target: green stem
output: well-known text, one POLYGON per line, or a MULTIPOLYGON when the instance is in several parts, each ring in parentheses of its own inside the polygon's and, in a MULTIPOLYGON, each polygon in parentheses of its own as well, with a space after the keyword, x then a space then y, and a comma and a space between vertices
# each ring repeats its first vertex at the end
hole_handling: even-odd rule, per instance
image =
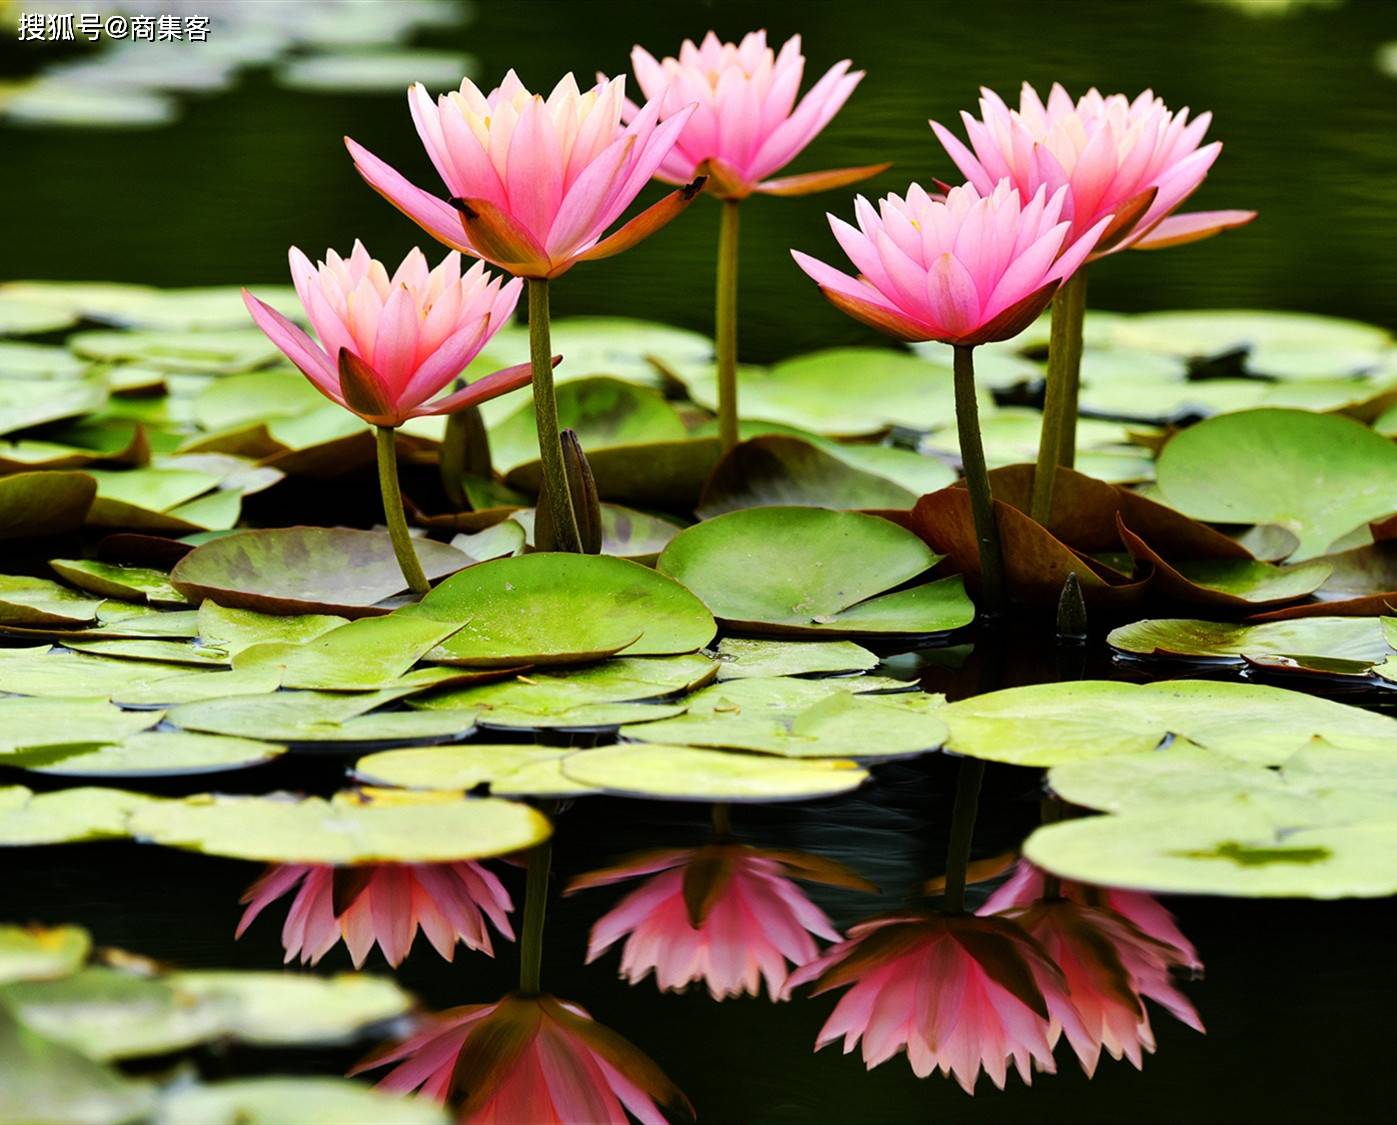
POLYGON ((536 995, 541 991, 542 939, 545 921, 552 846, 550 841, 539 845, 530 850, 528 858, 525 905, 520 940, 520 966, 519 991, 526 995, 536 995))
POLYGON ((376 443, 379 480, 386 522, 396 557, 407 585, 416 595, 426 595, 430 590, 430 585, 420 565, 408 530, 398 476, 394 426, 376 426, 376 443))
POLYGON ((980 790, 985 768, 983 761, 969 757, 961 759, 948 848, 944 900, 946 913, 961 914, 965 912, 964 904, 966 883, 980 790))
POLYGON ((711 807, 711 819, 714 836, 725 839, 731 835, 731 819, 730 806, 725 802, 716 802, 711 807))
POLYGON ((717 358, 719 430, 723 449, 729 450, 739 442, 737 366, 737 314, 739 235, 738 200, 724 199, 722 205, 718 253, 715 308, 715 343, 717 358))
POLYGON ((540 503, 550 504, 555 550, 581 554, 581 543, 565 472, 554 388, 549 321, 549 281, 543 278, 528 278, 527 283, 532 384, 542 475, 540 503))
POLYGON ((974 375, 972 346, 956 346, 954 354, 954 383, 956 412, 963 472, 969 493, 979 553, 981 580, 985 614, 991 617, 1000 615, 1005 610, 1006 600, 1002 549, 994 513, 991 489, 979 425, 974 375))
POLYGON ((1037 462, 1034 477, 1030 508, 1032 519, 1045 526, 1050 522, 1056 470, 1060 465, 1070 468, 1074 465, 1087 274, 1083 267, 1064 283, 1053 300, 1044 405, 1037 462))

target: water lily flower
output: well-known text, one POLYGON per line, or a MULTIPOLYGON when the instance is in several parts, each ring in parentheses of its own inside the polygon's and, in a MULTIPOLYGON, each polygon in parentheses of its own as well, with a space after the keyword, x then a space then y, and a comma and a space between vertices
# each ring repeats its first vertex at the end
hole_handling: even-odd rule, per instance
POLYGON ((795 260, 835 306, 860 321, 905 341, 941 341, 955 347, 955 388, 960 445, 980 549, 982 584, 990 612, 1000 612, 1004 602, 1002 561, 978 422, 972 354, 974 346, 1015 336, 1039 315, 1065 280, 1082 265, 1111 221, 1109 214, 1076 236, 1063 213, 1069 190, 1064 186, 1049 194, 1043 186, 1026 198, 1006 179, 983 191, 972 183, 950 189, 943 198, 934 198, 914 183, 903 197, 890 193, 876 208, 861 196, 855 201, 856 226, 829 215, 834 235, 859 272, 856 278, 794 249, 795 260))
POLYGON ((457 943, 493 956, 492 940, 486 920, 507 940, 515 940, 509 919, 514 903, 496 875, 478 862, 379 864, 349 867, 291 864, 274 865, 250 886, 241 901, 248 906, 235 932, 239 938, 270 903, 290 893, 294 897, 281 934, 287 960, 315 964, 343 938, 355 967, 361 968, 376 941, 389 964, 395 968, 406 958, 419 928, 443 959, 452 960, 457 943))
POLYGON ((453 394, 436 399, 510 319, 521 292, 521 282, 492 277, 478 261, 462 274, 460 253, 451 252, 433 269, 419 249, 413 248, 392 274, 357 239, 347 259, 330 249, 317 265, 295 246, 289 252, 291 274, 301 302, 320 342, 313 341, 301 328, 244 289, 244 301, 258 326, 326 397, 375 425, 397 426, 412 417, 446 413, 493 398, 528 383, 527 364, 490 375, 453 394))
POLYGON ((437 1014, 422 1030, 401 1043, 374 1054, 354 1068, 351 1074, 396 1063, 379 1084, 382 1088, 399 1092, 419 1091, 439 1101, 460 1100, 458 1122, 625 1123, 628 1112, 645 1124, 664 1125, 662 1106, 691 1119, 693 1111, 686 1098, 647 1056, 614 1032, 595 1022, 581 1006, 549 996, 515 993, 492 1004, 463 1006, 437 1014))
POLYGON ((847 939, 792 973, 787 990, 811 983, 813 995, 850 985, 816 1039, 817 1050, 842 1037, 846 1055, 862 1040, 862 1057, 869 1070, 905 1049, 913 1072, 923 1078, 938 1069, 972 1095, 981 1070, 1002 1090, 1010 1063, 1028 1085, 1034 1070, 1054 1073, 1055 1022, 1079 1031, 1063 975, 1025 931, 1005 919, 909 910, 873 918, 849 928, 847 939))
POLYGON ((572 74, 564 75, 547 98, 530 92, 511 69, 497 88, 485 94, 469 80, 434 102, 421 83, 409 90, 409 106, 419 135, 452 198, 451 204, 414 185, 355 141, 345 138, 356 168, 371 187, 440 242, 526 278, 555 278, 580 261, 608 257, 630 247, 674 217, 692 198, 694 191, 674 192, 608 237, 602 237, 650 179, 685 126, 692 110, 684 106, 660 124, 658 103, 650 102, 623 126, 624 78, 600 83, 583 93, 572 74))
POLYGON ((695 849, 674 849, 643 854, 617 865, 574 878, 567 893, 652 875, 597 921, 591 931, 587 959, 589 964, 624 936, 621 975, 634 985, 653 972, 661 990, 683 991, 691 983, 704 980, 714 1000, 760 992, 763 978, 770 998, 780 999, 787 979, 787 962, 801 966, 819 952, 812 935, 834 942, 840 939, 826 915, 807 898, 791 877, 873 889, 841 866, 803 853, 763 850, 734 843, 716 843, 695 849))
POLYGON ((929 124, 963 175, 984 194, 1006 177, 1028 199, 1042 186, 1051 193, 1064 186, 1070 188, 1063 214, 1072 224, 1072 237, 1077 237, 1108 215, 1113 223, 1092 254, 1096 257, 1126 248, 1155 249, 1199 240, 1255 219, 1255 211, 1228 210, 1175 215, 1177 208, 1199 187, 1220 152, 1221 142, 1201 143, 1213 116, 1207 111, 1190 121, 1188 108, 1173 113, 1148 89, 1132 100, 1120 93, 1104 97, 1094 87, 1075 102, 1060 84, 1053 84, 1046 105, 1031 85, 1023 83, 1018 110, 1011 110, 995 92, 981 88, 981 119, 961 113, 971 149, 935 120, 929 124))

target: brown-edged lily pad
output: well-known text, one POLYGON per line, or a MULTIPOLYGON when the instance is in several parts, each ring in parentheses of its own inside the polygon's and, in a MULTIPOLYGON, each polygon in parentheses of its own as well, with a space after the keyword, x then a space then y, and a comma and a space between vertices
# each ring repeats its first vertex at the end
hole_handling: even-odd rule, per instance
POLYGON ((0 540, 65 534, 81 527, 93 502, 97 489, 96 483, 88 473, 63 471, 37 471, 18 473, 0 478, 0 540))

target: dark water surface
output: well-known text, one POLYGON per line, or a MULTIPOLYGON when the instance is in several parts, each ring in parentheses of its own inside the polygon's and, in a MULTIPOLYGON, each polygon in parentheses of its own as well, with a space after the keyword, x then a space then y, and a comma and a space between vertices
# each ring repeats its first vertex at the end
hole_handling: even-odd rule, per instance
MULTIPOLYGON (((1184 2, 844 3, 482 2, 470 28, 424 36, 423 44, 464 46, 478 57, 485 82, 516 65, 527 83, 550 84, 562 70, 622 69, 634 40, 662 54, 711 25, 728 36, 765 24, 776 38, 801 30, 814 71, 847 54, 870 72, 861 89, 796 170, 893 159, 897 167, 871 186, 880 192, 953 171, 924 124, 928 115, 950 122, 984 82, 1011 96, 1021 80, 1134 91, 1149 84, 1172 104, 1212 109, 1225 151, 1194 205, 1260 209, 1255 226, 1193 248, 1120 256, 1093 272, 1093 304, 1111 308, 1258 306, 1311 310, 1397 324, 1397 85, 1373 67, 1377 45, 1397 36, 1397 2, 1369 0, 1277 18, 1247 18, 1224 6, 1184 2)), ((1186 987, 1209 1030, 1204 1038, 1154 1011, 1159 1048, 1142 1072, 1106 1060, 1089 1084, 1063 1048, 1059 1075, 997 1093, 984 1079, 974 1100, 940 1077, 918 1081, 900 1056, 867 1074, 859 1057, 810 1050, 835 998, 711 1002, 702 991, 676 997, 614 980, 616 951, 584 969, 587 927, 620 893, 596 890, 557 905, 549 922, 544 982, 651 1053, 710 1121, 1379 1121, 1393 1117, 1390 1017, 1397 1000, 1393 903, 1245 902, 1188 898, 1169 902, 1208 966, 1206 979, 1186 987)), ((0 240, 4 276, 103 279, 175 285, 283 281, 288 244, 315 252, 362 237, 379 258, 394 259, 420 235, 357 180, 338 139, 348 132, 423 183, 436 186, 401 97, 297 94, 253 73, 232 93, 189 100, 177 125, 150 132, 0 131, 0 240)), ((236 901, 257 867, 124 844, 7 851, 1 919, 84 923, 98 940, 190 966, 274 967, 281 960, 275 907, 235 946, 236 901)), ((897 903, 943 866, 954 766, 935 758, 881 767, 873 785, 843 800, 738 812, 735 827, 749 842, 805 848, 845 862, 884 888, 883 898, 814 891, 840 927, 897 903)), ((752 360, 869 338, 823 303, 788 260, 787 247, 831 251, 823 210, 850 211, 847 194, 752 203, 744 231, 742 350, 752 360)), ((581 267, 555 287, 555 313, 621 313, 707 329, 717 209, 704 203, 641 249, 601 265, 581 267)), ((565 877, 635 849, 701 841, 707 820, 702 808, 587 800, 560 816, 556 864, 565 877)), ((433 1008, 493 999, 513 984, 515 948, 503 943, 497 961, 464 952, 447 966, 421 942, 399 976, 433 1008)), ((1038 774, 991 769, 976 839, 977 855, 1010 849, 1037 823, 1038 774)), ((348 758, 314 755, 228 778, 228 786, 333 788, 348 758)), ((354 1050, 268 1058, 241 1053, 209 1060, 209 1069, 344 1069, 354 1050)), ((39 59, 0 40, 0 68, 21 73, 39 59)), ((1009 682, 1049 677, 1046 653, 1009 682)), ((341 947, 322 966, 349 967, 341 947)))

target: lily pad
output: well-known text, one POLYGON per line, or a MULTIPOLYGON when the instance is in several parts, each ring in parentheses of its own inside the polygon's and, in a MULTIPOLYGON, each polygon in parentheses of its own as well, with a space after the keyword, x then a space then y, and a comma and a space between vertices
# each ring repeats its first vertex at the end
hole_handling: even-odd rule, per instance
POLYGON ((280 670, 276 669, 256 669, 249 671, 205 671, 163 676, 153 680, 139 680, 112 687, 108 693, 113 702, 130 708, 171 707, 181 704, 251 695, 265 695, 276 692, 281 686, 280 670))
MULTIPOLYGON (((682 529, 680 525, 661 517, 610 503, 602 503, 600 507, 602 527, 601 554, 627 559, 650 565, 682 529)), ((508 520, 495 527, 514 526, 524 530, 528 542, 532 546, 535 515, 535 509, 524 509, 511 514, 508 520)), ((478 534, 487 535, 496 529, 492 528, 478 534)))
POLYGON ((757 677, 771 677, 868 672, 880 662, 877 655, 851 641, 806 641, 790 642, 747 638, 725 637, 719 643, 716 654, 719 662, 718 680, 726 680, 757 677))
POLYGON ((0 434, 21 430, 101 410, 107 399, 107 384, 99 375, 83 378, 59 380, 22 380, 0 379, 0 434))
POLYGON ((1247 657, 1286 657, 1362 663, 1370 667, 1387 659, 1394 653, 1385 636, 1382 618, 1356 617, 1311 617, 1250 625, 1181 619, 1144 620, 1114 629, 1106 641, 1115 651, 1140 656, 1166 656, 1213 660, 1242 664, 1247 657))
MULTIPOLYGON (((155 725, 161 717, 159 712, 125 712, 100 698, 74 698, 35 698, 24 696, 0 697, 0 762, 8 754, 22 749, 119 740, 155 725)), ((7 690, 16 691, 20 689, 10 686, 9 669, 4 672, 7 690)), ((82 686, 80 681, 74 681, 69 693, 82 686)))
POLYGON ((1177 680, 1141 685, 1106 680, 1040 684, 997 691, 948 704, 937 715, 950 729, 947 750, 981 759, 1026 766, 1053 766, 1067 762, 1156 749, 1171 735, 1186 738, 1207 749, 1258 764, 1279 764, 1317 736, 1339 747, 1359 750, 1389 748, 1397 737, 1397 719, 1297 692, 1255 684, 1186 680, 1177 680))
POLYGON ((451 862, 492 857, 526 849, 546 840, 552 831, 547 818, 529 806, 495 798, 440 799, 430 794, 414 797, 380 791, 384 796, 367 798, 345 793, 330 801, 320 798, 198 796, 149 806, 132 817, 131 833, 141 839, 209 854, 272 863, 349 864, 451 862))
MULTIPOLYGON (((388 612, 376 604, 406 589, 388 533, 317 527, 287 527, 238 532, 203 544, 180 560, 169 577, 175 588, 195 602, 208 597, 227 607, 274 613, 330 613, 352 618, 388 612)), ((453 547, 420 538, 413 544, 428 578, 439 578, 465 567, 469 560, 453 547)))
POLYGON ((81 626, 95 622, 97 609, 101 602, 100 598, 87 597, 53 581, 25 576, 0 575, 0 624, 19 626, 81 626))
POLYGON ((0 540, 67 534, 81 527, 93 502, 97 487, 91 476, 83 472, 42 471, 18 473, 0 478, 0 540))
POLYGON ((77 587, 108 598, 165 605, 188 605, 188 599, 171 585, 170 576, 164 572, 148 568, 107 563, 95 560, 53 559, 48 564, 58 575, 77 587))
POLYGON ((325 405, 325 398, 300 372, 276 368, 219 378, 198 396, 193 403, 193 419, 203 430, 216 431, 280 417, 295 417, 325 405))
POLYGON ((473 744, 383 751, 360 758, 354 766, 354 779, 367 784, 412 789, 468 791, 486 784, 498 796, 569 797, 594 792, 589 787, 568 779, 561 771, 561 762, 572 750, 524 744, 473 744))
POLYGON ((137 809, 156 800, 145 795, 106 788, 82 787, 37 794, 22 786, 0 787, 0 846, 32 846, 83 841, 126 836, 129 817, 137 809))
POLYGON ((447 1118, 443 1110, 429 1099, 405 1097, 344 1079, 329 1077, 263 1077, 226 1080, 204 1085, 171 1087, 163 1096, 153 1119, 156 1125, 188 1125, 191 1121, 216 1125, 278 1125, 288 1120, 333 1122, 337 1125, 445 1125, 447 1118))
POLYGON ((746 801, 764 802, 810 800, 846 793, 861 786, 869 773, 853 761, 838 759, 799 761, 678 745, 650 744, 609 746, 572 754, 562 761, 564 775, 581 784, 616 794, 664 800, 737 802, 746 801))
MULTIPOLYGON (((238 737, 290 743, 345 743, 412 742, 466 736, 474 731, 473 713, 449 712, 430 713, 399 711, 369 714, 373 709, 422 688, 411 684, 377 692, 343 693, 304 691, 281 691, 234 696, 220 695, 172 707, 168 714, 169 721, 182 729, 238 737)), ((159 694, 158 686, 149 694, 159 694)))
POLYGON ((0 926, 0 984, 21 980, 46 980, 64 977, 78 970, 86 960, 91 948, 91 938, 87 931, 77 926, 22 926, 6 924, 0 926))
POLYGON ((453 538, 449 544, 473 560, 481 562, 522 553, 528 541, 528 531, 522 522, 517 522, 513 519, 504 519, 475 533, 462 532, 453 538))
POLYGON ((291 615, 266 614, 250 610, 224 607, 211 599, 204 599, 197 612, 197 633, 203 643, 226 651, 233 657, 251 646, 271 642, 302 644, 347 623, 347 618, 319 614, 291 615))
POLYGON ((782 634, 925 634, 955 629, 973 620, 973 608, 956 578, 887 595, 890 590, 923 574, 941 558, 910 532, 878 516, 801 507, 769 507, 730 512, 684 530, 659 557, 657 568, 694 590, 720 620, 743 631, 782 634))
POLYGON ((479 563, 442 583, 409 612, 462 627, 428 658, 465 666, 495 667, 525 664, 572 664, 596 660, 624 650, 629 657, 694 652, 711 640, 716 626, 701 602, 680 584, 637 563, 605 556, 538 553, 479 563))
POLYGON ((0 340, 0 378, 29 380, 78 378, 86 371, 89 365, 61 346, 4 340, 0 340))
POLYGON ((280 352, 258 329, 248 328, 213 332, 94 330, 75 334, 67 339, 68 346, 81 357, 110 363, 133 362, 157 370, 182 373, 235 374, 263 366, 279 358, 280 352))
POLYGON ((1081 389, 1079 404, 1082 411, 1098 417, 1161 425, 1182 423, 1190 419, 1248 410, 1262 404, 1267 393, 1267 384, 1257 379, 1209 378, 1178 382, 1171 380, 1155 382, 1108 383, 1081 389))
POLYGON ((20 335, 58 331, 73 326, 77 318, 68 310, 60 306, 48 305, 38 301, 18 299, 0 292, 0 335, 20 335))
MULTIPOLYGON (((710 335, 654 322, 618 317, 567 317, 553 320, 550 325, 553 350, 567 358, 556 374, 560 382, 595 375, 609 375, 645 385, 657 385, 662 381, 659 372, 669 375, 692 365, 711 361, 714 346, 710 335)), ((491 343, 491 352, 499 352, 508 362, 520 362, 528 356, 527 330, 513 324, 500 332, 491 343)))
POLYGON ((906 688, 901 682, 867 677, 808 680, 781 677, 730 680, 705 689, 688 698, 685 715, 622 727, 622 739, 739 750, 796 758, 885 758, 915 755, 939 748, 948 733, 940 719, 941 697, 903 691, 893 694, 866 694, 891 687, 906 688))
MULTIPOLYGON (((148 661, 141 661, 72 652, 55 651, 45 645, 31 648, 0 648, 0 672, 7 691, 16 695, 38 697, 30 702, 48 701, 57 705, 77 697, 90 704, 101 703, 115 694, 135 690, 167 677, 188 674, 189 666, 148 661)), ((82 727, 86 731, 97 730, 97 736, 68 738, 60 741, 86 741, 103 740, 99 728, 82 727)), ((20 701, 0 700, 0 714, 6 706, 20 701)), ((4 734, 0 734, 0 747, 6 745, 4 734)), ((98 707, 98 713, 107 713, 98 707)))
POLYGON ((1385 518, 1397 510, 1397 445, 1346 417, 1287 410, 1258 410, 1211 419, 1180 433, 1166 445, 1158 458, 1157 475, 1162 500, 1195 518, 1227 523, 1279 524, 1295 533, 1301 542, 1291 559, 1297 562, 1321 556, 1341 537, 1369 522, 1385 518))
POLYGON ((179 776, 248 768, 271 761, 285 752, 285 747, 260 741, 175 731, 165 732, 145 731, 127 737, 119 742, 95 745, 68 745, 18 751, 3 757, 4 764, 40 773, 71 777, 102 777, 125 778, 179 776))
POLYGON ((1192 359, 1206 359, 1238 351, 1322 348, 1333 351, 1378 351, 1391 346, 1392 338, 1384 329, 1357 321, 1311 314, 1265 310, 1201 310, 1153 312, 1123 318, 1113 329, 1115 343, 1192 359))
POLYGON ((392 685, 432 648, 449 637, 460 627, 402 610, 385 616, 364 618, 338 626, 311 639, 299 641, 270 641, 243 648, 233 660, 235 671, 276 670, 283 687, 333 691, 378 690, 392 685))

